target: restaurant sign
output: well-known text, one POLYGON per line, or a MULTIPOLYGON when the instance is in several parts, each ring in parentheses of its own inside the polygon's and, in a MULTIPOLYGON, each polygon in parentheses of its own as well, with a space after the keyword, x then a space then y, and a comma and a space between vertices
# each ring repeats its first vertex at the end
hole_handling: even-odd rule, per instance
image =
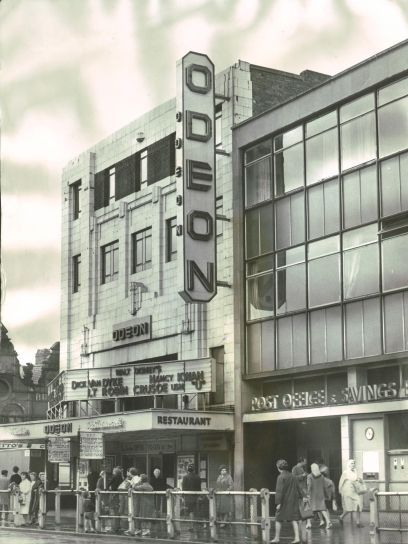
POLYGON ((369 385, 353 386, 344 388, 338 392, 327 394, 325 389, 298 392, 255 397, 251 398, 251 411, 270 411, 330 406, 364 403, 376 401, 393 400, 408 398, 408 381, 406 381, 401 388, 394 382, 369 385))
MULTIPOLYGON (((213 391, 215 387, 214 359, 208 358, 192 360, 160 363, 138 364, 101 368, 68 370, 59 375, 63 382, 63 396, 62 400, 66 401, 115 398, 178 394, 189 394, 209 392, 213 391)), ((53 383, 49 389, 51 398, 53 398, 53 383)))

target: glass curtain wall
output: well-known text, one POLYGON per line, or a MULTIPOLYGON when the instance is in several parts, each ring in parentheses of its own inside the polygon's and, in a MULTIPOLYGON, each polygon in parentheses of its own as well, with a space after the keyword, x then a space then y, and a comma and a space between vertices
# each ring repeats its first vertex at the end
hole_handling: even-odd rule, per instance
POLYGON ((244 153, 245 191, 246 316, 247 322, 247 373, 256 373, 408 350, 408 258, 401 257, 408 254, 408 77, 343 104, 333 110, 254 145, 244 153))

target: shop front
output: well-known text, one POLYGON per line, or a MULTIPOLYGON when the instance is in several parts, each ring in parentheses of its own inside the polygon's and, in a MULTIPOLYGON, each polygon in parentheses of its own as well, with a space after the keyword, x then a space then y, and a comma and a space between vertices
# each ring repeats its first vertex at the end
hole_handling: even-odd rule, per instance
MULTIPOLYGON (((337 484, 349 458, 355 459, 358 472, 366 482, 382 490, 406 490, 408 486, 408 472, 406 468, 408 460, 408 384, 404 382, 399 386, 396 382, 378 383, 342 387, 336 391, 327 387, 328 382, 333 386, 334 380, 328 381, 326 375, 324 388, 314 390, 308 389, 304 378, 305 390, 301 391, 295 380, 282 382, 276 389, 274 393, 251 398, 251 410, 243 415, 246 469, 245 486, 275 488, 277 473, 275 465, 277 459, 284 458, 293 466, 300 456, 307 458, 309 467, 312 462, 328 465, 332 480, 337 484), (256 442, 263 445, 255 450, 253 446, 256 442)), ((274 389, 269 383, 264 391, 274 389)))

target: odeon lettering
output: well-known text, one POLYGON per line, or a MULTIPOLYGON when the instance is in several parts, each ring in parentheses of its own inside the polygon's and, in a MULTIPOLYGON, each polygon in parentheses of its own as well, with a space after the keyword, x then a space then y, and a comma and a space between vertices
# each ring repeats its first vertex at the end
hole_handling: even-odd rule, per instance
POLYGON ((53 424, 45 425, 44 428, 44 433, 47 434, 53 434, 57 435, 62 434, 72 433, 72 423, 63 423, 61 424, 53 424))
POLYGON ((205 417, 183 416, 157 416, 157 423, 164 425, 186 426, 190 425, 191 426, 196 426, 209 427, 211 423, 211 417, 205 417))
POLYGON ((145 322, 113 330, 112 337, 114 341, 119 341, 127 339, 136 338, 143 336, 149 335, 149 322, 145 322))
POLYGON ((279 410, 339 405, 364 403, 368 402, 408 398, 408 380, 401 388, 395 382, 347 387, 338 392, 331 393, 327 395, 324 389, 319 390, 271 395, 257 397, 253 397, 251 401, 251 410, 254 411, 271 410, 269 411, 279 410))

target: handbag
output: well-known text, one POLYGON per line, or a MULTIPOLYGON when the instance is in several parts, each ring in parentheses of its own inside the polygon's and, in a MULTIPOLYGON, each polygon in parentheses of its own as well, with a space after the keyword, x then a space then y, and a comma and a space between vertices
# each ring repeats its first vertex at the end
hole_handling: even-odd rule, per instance
POLYGON ((354 483, 355 490, 358 495, 363 495, 367 493, 368 491, 368 489, 364 482, 357 480, 354 483))
POLYGON ((312 509, 311 508, 309 500, 305 501, 301 498, 299 501, 299 507, 300 515, 302 520, 306 520, 314 517, 314 513, 312 509))

